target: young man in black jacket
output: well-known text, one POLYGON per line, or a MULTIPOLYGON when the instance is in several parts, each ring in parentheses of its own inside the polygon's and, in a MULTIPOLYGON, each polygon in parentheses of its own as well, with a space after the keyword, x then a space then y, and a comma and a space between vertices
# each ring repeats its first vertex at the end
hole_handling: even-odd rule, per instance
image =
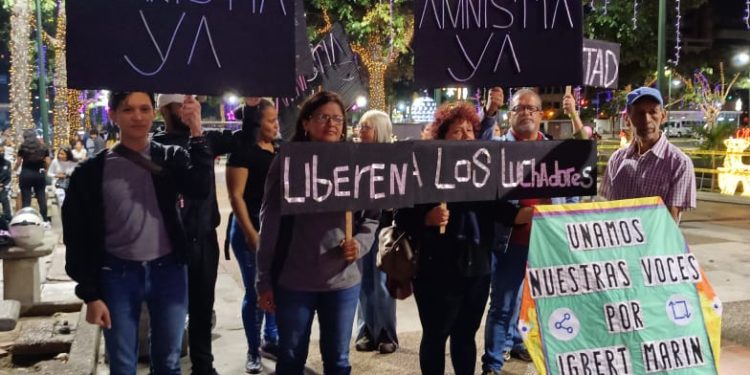
MULTIPOLYGON (((188 330, 189 347, 193 375, 212 375, 216 373, 213 367, 211 340, 212 313, 214 302, 219 256, 220 252, 217 237, 216 229, 220 223, 220 215, 216 198, 214 172, 212 167, 211 172, 210 194, 206 199, 184 199, 179 206, 180 214, 188 236, 187 258, 188 262, 189 325, 188 330)), ((166 145, 188 146, 190 136, 190 128, 181 120, 180 116, 185 96, 177 94, 161 94, 156 101, 165 123, 165 131, 156 134, 152 139, 156 142, 166 145)), ((230 153, 234 144, 231 130, 207 131, 203 133, 209 153, 212 158, 230 153)))
POLYGON ((164 146, 148 139, 155 113, 153 96, 144 92, 112 93, 110 100, 110 118, 121 128, 121 144, 82 163, 72 174, 62 212, 66 254, 66 271, 77 283, 76 294, 87 303, 86 321, 103 327, 111 374, 132 374, 136 373, 138 324, 142 302, 146 302, 149 308, 151 329, 150 352, 152 374, 180 374, 180 350, 188 302, 186 256, 187 238, 176 209, 183 196, 193 199, 205 199, 210 189, 210 175, 213 162, 207 148, 200 121, 200 106, 191 96, 185 99, 181 113, 182 121, 189 127, 191 136, 186 149, 174 146, 164 146))

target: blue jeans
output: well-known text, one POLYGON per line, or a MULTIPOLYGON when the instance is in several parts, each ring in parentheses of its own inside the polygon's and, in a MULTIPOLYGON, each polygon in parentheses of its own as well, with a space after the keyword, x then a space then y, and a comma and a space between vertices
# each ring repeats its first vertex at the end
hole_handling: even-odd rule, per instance
POLYGON ((312 322, 317 311, 320 331, 320 348, 325 375, 347 375, 351 373, 351 366, 349 360, 349 349, 352 333, 352 327, 360 290, 360 284, 347 289, 327 292, 310 292, 287 290, 280 286, 275 287, 276 316, 279 328, 279 356, 276 368, 276 375, 303 375, 308 352, 312 322))
POLYGON ((128 261, 106 255, 101 270, 101 283, 103 300, 110 312, 112 327, 104 330, 105 343, 108 354, 111 375, 136 375, 138 351, 138 330, 141 307, 144 300, 147 304, 150 316, 150 345, 151 373, 156 375, 181 373, 180 362, 181 346, 188 308, 187 269, 186 265, 177 261, 172 254, 147 262, 128 261))
MULTIPOLYGON (((364 337, 367 333, 377 344, 380 339, 397 344, 396 325, 396 301, 390 295, 386 286, 386 275, 376 267, 376 260, 379 241, 376 240, 371 249, 361 260, 362 264, 362 276, 361 291, 359 297, 359 308, 357 316, 358 339, 364 337)), ((378 238, 379 230, 375 236, 378 238)))
POLYGON ((265 315, 265 328, 263 331, 263 337, 266 342, 277 343, 278 339, 278 331, 275 318, 273 314, 265 313, 258 307, 257 298, 257 293, 255 287, 255 282, 257 266, 256 257, 256 251, 248 248, 245 236, 236 220, 232 220, 230 231, 230 239, 232 248, 239 265, 245 289, 245 295, 243 301, 241 310, 244 329, 248 346, 248 352, 253 355, 258 355, 261 342, 260 333, 265 315))
POLYGON ((492 370, 497 371, 501 370, 504 364, 503 351, 523 348, 523 343, 517 328, 521 296, 520 292, 524 277, 528 253, 528 246, 509 244, 505 252, 497 251, 493 252, 493 268, 491 280, 490 303, 485 326, 485 352, 482 357, 483 371, 492 370))

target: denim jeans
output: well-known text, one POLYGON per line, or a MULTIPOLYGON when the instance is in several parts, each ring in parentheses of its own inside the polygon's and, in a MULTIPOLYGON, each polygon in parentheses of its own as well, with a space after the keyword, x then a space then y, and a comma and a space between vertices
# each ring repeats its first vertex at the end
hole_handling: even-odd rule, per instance
POLYGON ((260 339, 261 328, 265 315, 265 326, 263 332, 263 338, 266 342, 277 343, 278 339, 278 331, 275 317, 273 314, 265 313, 258 307, 255 285, 256 272, 257 268, 256 255, 256 251, 248 248, 245 236, 236 220, 233 219, 230 230, 230 239, 232 248, 239 265, 245 289, 245 295, 241 306, 243 324, 248 346, 248 352, 253 355, 258 355, 261 344, 261 337, 260 339))
POLYGON ((528 246, 509 244, 505 252, 493 251, 493 269, 491 281, 490 302, 485 328, 485 352, 482 358, 483 370, 501 370, 504 364, 503 351, 523 348, 523 343, 517 328, 520 304, 520 292, 524 277, 528 253, 528 246))
POLYGON ((349 360, 349 347, 351 339, 353 322, 360 290, 360 284, 347 289, 327 292, 310 292, 289 290, 277 285, 275 289, 276 315, 279 328, 279 356, 276 368, 276 375, 303 375, 308 352, 312 322, 317 311, 320 330, 320 348, 325 375, 347 375, 351 373, 351 366, 349 360))
POLYGON ((188 303, 187 280, 187 268, 185 264, 178 262, 172 254, 147 262, 128 261, 106 255, 101 270, 101 279, 103 299, 111 314, 112 328, 103 330, 111 375, 136 375, 138 351, 138 330, 141 307, 144 300, 147 304, 150 316, 150 344, 151 374, 156 375, 181 374, 180 363, 181 345, 186 319, 188 303))
MULTIPOLYGON (((358 330, 357 339, 364 337, 367 332, 376 344, 381 338, 387 342, 397 343, 396 326, 396 301, 390 295, 386 286, 386 275, 376 267, 376 261, 379 242, 377 239, 373 244, 371 250, 361 259, 362 265, 362 277, 361 290, 359 298, 359 308, 357 316, 357 324, 358 330)), ((379 230, 376 234, 376 239, 379 238, 379 230)))

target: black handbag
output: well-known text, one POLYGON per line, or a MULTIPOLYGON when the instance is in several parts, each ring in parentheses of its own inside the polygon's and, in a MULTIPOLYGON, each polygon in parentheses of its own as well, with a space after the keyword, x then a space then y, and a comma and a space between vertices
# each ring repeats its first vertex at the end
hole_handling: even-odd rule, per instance
POLYGON ((379 235, 379 250, 377 256, 377 267, 385 273, 389 279, 399 282, 407 282, 412 280, 417 273, 418 247, 412 239, 406 232, 399 229, 395 224, 382 228, 379 235))

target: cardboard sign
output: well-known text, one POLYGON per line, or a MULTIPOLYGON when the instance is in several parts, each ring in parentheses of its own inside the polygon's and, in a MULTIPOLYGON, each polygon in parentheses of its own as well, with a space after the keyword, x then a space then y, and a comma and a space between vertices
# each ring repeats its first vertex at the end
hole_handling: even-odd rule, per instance
POLYGON ((417 85, 425 87, 443 87, 457 84, 484 87, 499 85, 506 86, 517 86, 580 85, 582 81, 582 57, 579 52, 582 48, 582 5, 580 0, 503 1, 485 0, 417 0, 415 7, 415 31, 413 45, 415 52, 415 80, 417 85))
POLYGON ((367 209, 379 209, 408 207, 421 203, 471 201, 483 201, 532 197, 563 197, 596 194, 596 150, 594 142, 570 140, 566 141, 521 142, 437 141, 403 142, 392 144, 354 144, 290 143, 283 145, 280 151, 282 184, 282 214, 290 214, 367 209), (514 186, 499 187, 503 182, 514 186))
POLYGON ((293 95, 295 71, 295 0, 243 1, 191 1, 115 0, 105 1, 69 0, 66 4, 67 18, 67 49, 68 87, 79 89, 104 89, 130 91, 134 90, 216 95, 232 92, 245 96, 278 96, 293 95))
POLYGON ((668 373, 716 374, 720 347, 721 304, 670 214, 659 197, 617 201, 535 207, 527 268, 519 320, 519 330, 540 374, 635 374, 668 373))
POLYGON ((596 40, 584 39, 583 44, 583 56, 584 86, 597 87, 611 89, 617 88, 619 71, 620 48, 620 44, 596 40))

